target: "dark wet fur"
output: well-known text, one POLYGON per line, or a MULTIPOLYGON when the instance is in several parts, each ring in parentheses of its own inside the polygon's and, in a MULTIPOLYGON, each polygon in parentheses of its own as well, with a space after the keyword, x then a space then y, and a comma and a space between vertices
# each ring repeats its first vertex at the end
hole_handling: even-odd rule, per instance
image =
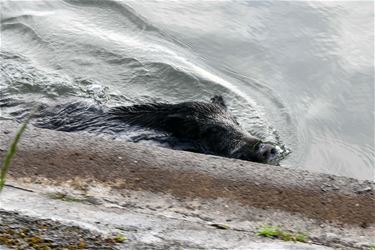
MULTIPOLYGON (((174 104, 164 103, 149 103, 138 105, 109 108, 97 105, 78 102, 59 105, 51 107, 43 106, 33 121, 33 125, 44 128, 68 132, 83 131, 99 134, 108 134, 115 138, 124 136, 129 140, 135 142, 143 141, 175 149, 222 156, 226 157, 259 162, 277 164, 277 151, 271 144, 265 143, 243 130, 235 118, 227 110, 226 104, 221 96, 215 96, 208 102, 186 102, 174 104)), ((22 115, 13 114, 22 119, 22 115)))
POLYGON ((228 112, 224 101, 221 96, 215 96, 210 103, 204 102, 185 102, 176 104, 160 103, 151 103, 139 105, 117 107, 110 109, 109 113, 112 118, 109 119, 120 120, 130 125, 144 127, 167 133, 176 138, 190 142, 195 147, 193 151, 258 162, 270 163, 276 156, 276 150, 272 145, 263 143, 258 138, 254 137, 240 127, 236 119, 228 112))

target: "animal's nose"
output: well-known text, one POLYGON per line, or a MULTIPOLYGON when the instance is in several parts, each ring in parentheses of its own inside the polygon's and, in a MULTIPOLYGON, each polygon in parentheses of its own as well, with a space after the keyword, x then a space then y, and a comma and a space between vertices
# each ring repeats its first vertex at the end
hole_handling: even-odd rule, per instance
POLYGON ((261 144, 259 148, 258 153, 259 157, 265 162, 267 162, 275 158, 277 154, 277 150, 273 145, 267 144, 261 144))

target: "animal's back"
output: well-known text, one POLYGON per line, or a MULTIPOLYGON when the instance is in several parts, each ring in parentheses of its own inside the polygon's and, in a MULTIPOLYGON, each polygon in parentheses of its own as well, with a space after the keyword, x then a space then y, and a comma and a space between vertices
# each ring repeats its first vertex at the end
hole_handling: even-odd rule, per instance
POLYGON ((114 119, 120 119, 131 125, 146 127, 170 133, 176 136, 188 139, 195 139, 202 136, 207 128, 207 127, 218 126, 237 126, 238 124, 234 117, 233 117, 227 112, 223 106, 215 103, 195 102, 185 102, 176 104, 158 103, 152 103, 140 105, 136 105, 127 107, 116 107, 110 110, 110 113, 114 119))

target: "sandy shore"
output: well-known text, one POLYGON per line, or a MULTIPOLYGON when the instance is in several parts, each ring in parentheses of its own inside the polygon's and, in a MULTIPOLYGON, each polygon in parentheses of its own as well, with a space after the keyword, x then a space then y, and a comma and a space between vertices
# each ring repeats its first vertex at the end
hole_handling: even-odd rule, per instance
MULTIPOLYGON (((310 243, 350 249, 365 249, 375 242, 375 186, 373 182, 271 166, 242 161, 142 145, 79 134, 67 133, 38 129, 30 126, 23 137, 10 171, 11 180, 15 185, 27 187, 42 200, 46 191, 65 193, 72 193, 81 197, 93 197, 101 202, 83 206, 95 206, 108 212, 103 204, 123 204, 117 209, 125 209, 121 214, 132 212, 149 214, 153 216, 188 221, 187 225, 174 227, 180 230, 196 225, 199 229, 188 232, 207 231, 214 230, 218 234, 209 239, 212 243, 222 244, 220 237, 228 238, 227 233, 234 234, 223 249, 236 247, 246 249, 250 244, 264 242, 268 244, 275 244, 256 235, 256 227, 266 224, 278 225, 289 230, 301 230, 309 233, 310 243), (210 225, 219 223, 228 224, 228 231, 210 225), (184 216, 170 208, 170 204, 184 212, 184 216), (137 204, 137 209, 128 204, 137 204)), ((177 245, 183 242, 187 248, 196 248, 210 249, 210 245, 204 244, 205 240, 196 235, 184 240, 177 237, 168 238, 168 234, 162 232, 157 235, 165 239, 164 244, 177 245)), ((5 211, 21 211, 26 217, 36 210, 21 208, 28 203, 26 198, 21 202, 2 193, 2 202, 0 206, 5 211)), ((2 121, 0 133, 0 154, 2 158, 17 127, 15 123, 2 121)), ((143 244, 155 243, 142 240, 139 234, 125 230, 125 234, 130 235, 129 242, 143 244)), ((7 188, 8 192, 13 192, 15 197, 26 191, 7 188)), ((60 199, 55 206, 64 207, 65 201, 60 199)), ((154 222, 149 227, 160 227, 162 223, 154 222)), ((80 201, 68 204, 74 209, 80 201)), ((281 248, 285 243, 277 241, 281 248)), ((173 230, 173 225, 165 231, 173 230)), ((149 232, 140 230, 144 235, 149 232)), ((35 213, 41 217, 45 215, 35 213)))

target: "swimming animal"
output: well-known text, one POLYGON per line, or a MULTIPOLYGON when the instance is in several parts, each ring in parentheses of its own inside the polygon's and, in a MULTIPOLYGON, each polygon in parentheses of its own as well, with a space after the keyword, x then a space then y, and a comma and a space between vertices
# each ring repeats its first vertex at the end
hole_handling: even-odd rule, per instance
POLYGON ((263 142, 243 129, 233 115, 228 112, 225 102, 222 96, 216 96, 211 99, 211 102, 184 102, 175 104, 163 103, 149 103, 138 105, 113 107, 108 111, 112 119, 120 120, 130 125, 143 127, 156 130, 170 135, 183 141, 188 141, 195 147, 191 151, 222 156, 232 158, 263 163, 270 163, 277 158, 278 151, 272 144, 263 142))

